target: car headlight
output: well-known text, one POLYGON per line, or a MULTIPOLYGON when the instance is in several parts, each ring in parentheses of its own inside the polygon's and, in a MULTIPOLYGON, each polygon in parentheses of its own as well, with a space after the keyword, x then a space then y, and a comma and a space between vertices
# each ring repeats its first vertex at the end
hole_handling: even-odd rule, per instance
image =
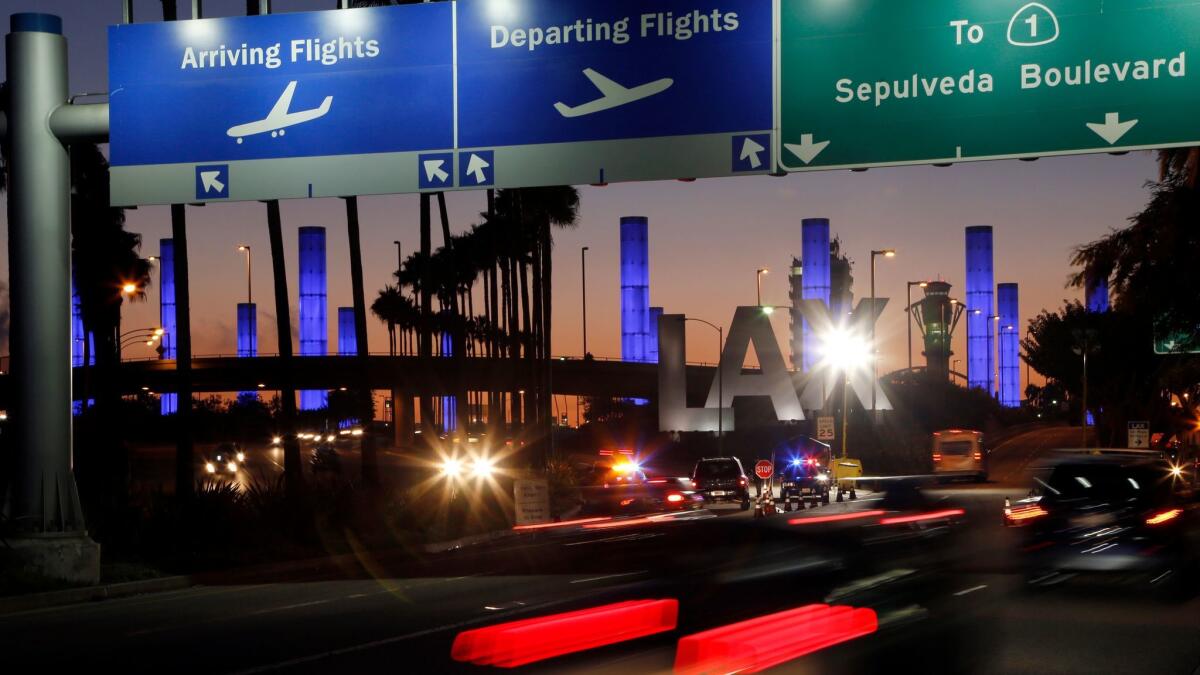
POLYGON ((245 462, 245 456, 244 452, 238 452, 236 456, 238 462, 245 462))
POLYGON ((216 467, 213 462, 206 462, 205 469, 207 473, 216 473, 216 467))
POLYGON ((816 477, 818 481, 823 483, 828 482, 829 478, 826 474, 822 474, 816 477))
POLYGON ((226 466, 227 470, 231 472, 236 472, 238 467, 236 462, 230 461, 226 466))

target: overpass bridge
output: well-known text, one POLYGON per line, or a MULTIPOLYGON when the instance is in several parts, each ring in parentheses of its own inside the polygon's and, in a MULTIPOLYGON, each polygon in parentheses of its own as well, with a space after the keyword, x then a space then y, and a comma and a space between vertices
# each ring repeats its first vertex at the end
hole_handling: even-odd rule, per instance
MULTIPOLYGON (((465 358, 370 355, 368 373, 372 390, 397 389, 413 396, 450 396, 457 391, 508 391, 531 387, 530 361, 498 358, 470 357, 465 358)), ((551 362, 551 387, 554 394, 596 397, 656 398, 658 365, 614 360, 555 358, 551 362)), ((239 357, 225 355, 195 357, 192 362, 192 386, 194 393, 208 393, 280 389, 284 379, 284 367, 278 356, 239 357)), ((358 387, 360 372, 354 356, 296 356, 291 359, 290 380, 295 389, 333 389, 358 387)), ((126 360, 119 365, 118 386, 122 394, 137 394, 146 390, 156 393, 176 392, 175 360, 126 360)), ((688 364, 687 369, 688 400, 701 400, 707 395, 717 369, 713 364, 688 364)), ((7 371, 0 375, 0 405, 8 406, 11 388, 7 371)), ((74 391, 77 397, 83 392, 84 368, 73 368, 74 391)))

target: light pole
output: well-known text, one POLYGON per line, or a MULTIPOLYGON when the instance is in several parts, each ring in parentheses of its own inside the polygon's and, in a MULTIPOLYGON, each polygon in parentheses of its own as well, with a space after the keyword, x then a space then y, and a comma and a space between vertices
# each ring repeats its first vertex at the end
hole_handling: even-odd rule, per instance
POLYGON ((765 268, 756 269, 757 306, 762 306, 761 291, 761 277, 765 274, 769 274, 769 269, 765 268))
POLYGON ((953 359, 952 362, 952 379, 954 373, 957 369, 957 364, 961 363, 963 361, 960 359, 953 359))
MULTIPOLYGON (((967 374, 966 383, 967 389, 971 389, 971 382, 969 378, 971 363, 971 348, 970 335, 968 331, 966 342, 965 357, 968 365, 967 368, 967 374)), ((978 309, 970 310, 970 313, 974 315, 978 315, 982 314, 982 310, 978 309)))
POLYGON ((1094 343, 1098 332, 1093 329, 1073 330, 1076 345, 1071 348, 1076 354, 1082 356, 1082 392, 1081 409, 1082 447, 1086 449, 1088 445, 1087 435, 1088 421, 1088 407, 1087 402, 1088 392, 1087 363, 1089 353, 1095 351, 1097 347, 1094 343))
POLYGON ((690 321, 700 323, 708 326, 714 329, 718 332, 718 358, 717 367, 718 371, 717 375, 718 379, 718 429, 717 433, 718 449, 718 454, 723 452, 723 409, 724 404, 723 391, 723 328, 703 319, 689 317, 685 317, 684 321, 690 321))
MULTIPOLYGON (((987 345, 989 361, 994 358, 997 352, 996 347, 996 337, 999 327, 998 323, 1001 318, 997 315, 988 315, 988 336, 987 345)), ((989 393, 993 398, 998 400, 999 382, 999 368, 994 370, 989 369, 990 373, 994 380, 995 385, 989 393)))
POLYGON ((152 346, 154 342, 161 338, 164 333, 164 329, 157 327, 145 327, 131 330, 125 333, 119 334, 118 345, 118 361, 121 361, 121 354, 125 346, 132 344, 136 342, 145 341, 147 346, 152 346))
MULTIPOLYGON (((895 257, 897 251, 890 249, 871 250, 870 281, 871 313, 871 342, 870 346, 872 358, 871 408, 871 410, 877 417, 876 398, 876 391, 878 375, 877 370, 877 361, 876 326, 878 315, 876 304, 875 279, 875 259, 879 256, 890 258, 895 257)), ((911 353, 911 337, 910 339, 910 355, 911 353)))
POLYGON ((247 283, 247 304, 252 304, 251 268, 251 246, 242 244, 238 246, 238 251, 244 251, 246 255, 247 283))
POLYGON ((582 327, 583 359, 588 355, 587 343, 587 320, 586 301, 587 297, 586 290, 586 254, 589 249, 588 245, 581 247, 581 288, 582 310, 582 327))
POLYGON ((911 309, 913 304, 911 298, 911 288, 915 285, 925 289, 929 283, 925 281, 907 281, 907 302, 906 311, 908 316, 907 327, 908 355, 908 369, 911 371, 913 367, 912 362, 912 329, 913 318, 911 309))
POLYGON ((397 277, 397 283, 399 280, 399 276, 403 266, 402 245, 398 239, 393 241, 397 249, 397 269, 396 273, 397 277))

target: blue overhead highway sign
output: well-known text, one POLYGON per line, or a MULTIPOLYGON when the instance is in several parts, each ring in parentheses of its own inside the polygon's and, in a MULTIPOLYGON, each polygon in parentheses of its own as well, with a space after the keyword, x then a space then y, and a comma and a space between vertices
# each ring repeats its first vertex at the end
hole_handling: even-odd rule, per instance
POLYGON ((772 3, 765 0, 727 0, 716 6, 704 0, 461 0, 453 2, 113 26, 109 29, 112 202, 116 205, 222 200, 253 200, 706 177, 769 172, 773 164, 772 3), (222 174, 198 173, 198 167, 226 165, 222 174), (730 161, 730 143, 741 143, 745 151, 730 161))

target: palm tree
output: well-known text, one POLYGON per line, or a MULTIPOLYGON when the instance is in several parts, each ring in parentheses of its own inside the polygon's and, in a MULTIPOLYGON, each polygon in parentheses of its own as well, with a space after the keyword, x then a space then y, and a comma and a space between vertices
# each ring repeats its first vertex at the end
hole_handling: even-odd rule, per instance
POLYGON ((402 310, 401 305, 407 301, 397 286, 388 285, 380 291, 377 297, 371 306, 372 313, 379 319, 387 324, 389 339, 389 355, 393 356, 397 355, 396 332, 396 327, 400 320, 402 310))
POLYGON ((1160 181, 1166 180, 1173 175, 1180 175, 1184 177, 1185 184, 1192 189, 1197 188, 1197 178, 1200 173, 1200 147, 1185 147, 1160 150, 1158 154, 1160 166, 1160 181))
POLYGON ((121 305, 127 296, 130 301, 145 300, 144 290, 149 284, 150 263, 139 255, 141 236, 124 230, 124 210, 109 206, 108 162, 95 144, 79 144, 71 148, 71 218, 74 270, 85 333, 85 345, 90 334, 96 349, 96 413, 93 418, 98 427, 91 436, 99 446, 77 454, 82 474, 81 489, 95 497, 107 492, 109 503, 116 504, 128 493, 125 487, 128 471, 127 452, 120 440, 118 368, 119 330, 121 305), (137 290, 128 296, 121 291, 126 284, 133 284, 137 290), (98 480, 103 473, 109 475, 109 480, 98 480))

